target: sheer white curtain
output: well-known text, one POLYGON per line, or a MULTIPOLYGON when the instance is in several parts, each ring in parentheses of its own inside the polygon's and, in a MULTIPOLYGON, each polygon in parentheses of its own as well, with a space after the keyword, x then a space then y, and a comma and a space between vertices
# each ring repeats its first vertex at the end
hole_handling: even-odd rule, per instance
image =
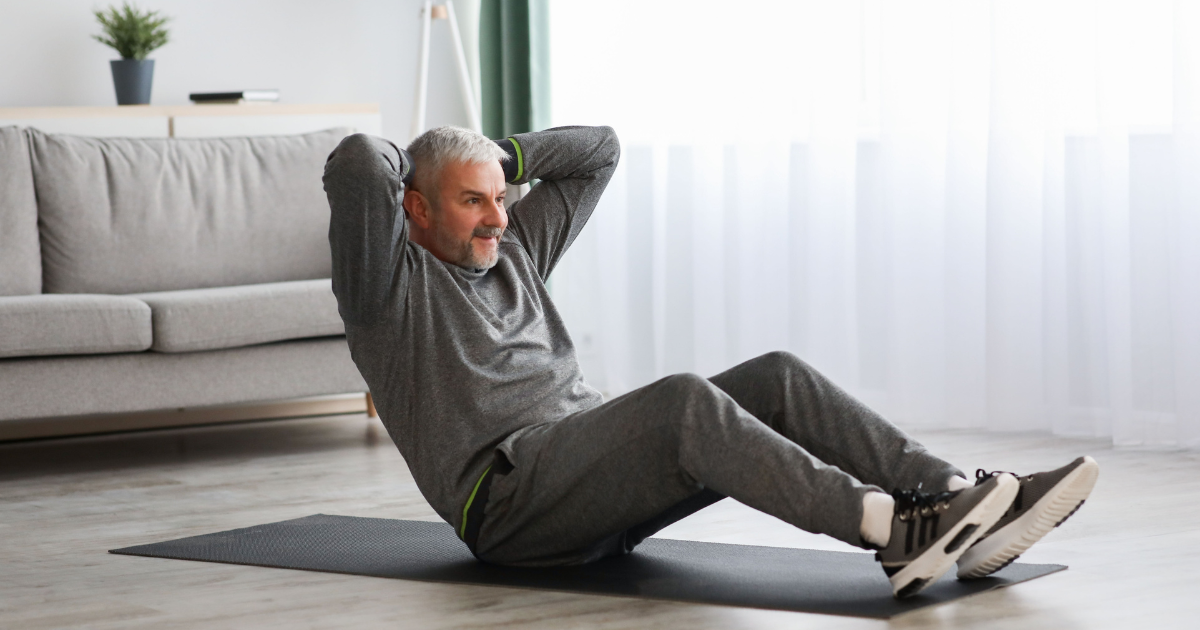
POLYGON ((623 138, 622 165, 590 224, 552 278, 552 290, 572 332, 589 380, 613 396, 672 372, 691 371, 707 375, 772 349, 791 350, 902 425, 973 427, 1109 437, 1119 444, 1200 448, 1200 3, 1185 1, 765 1, 757 3, 551 0, 554 123, 611 124, 623 138))

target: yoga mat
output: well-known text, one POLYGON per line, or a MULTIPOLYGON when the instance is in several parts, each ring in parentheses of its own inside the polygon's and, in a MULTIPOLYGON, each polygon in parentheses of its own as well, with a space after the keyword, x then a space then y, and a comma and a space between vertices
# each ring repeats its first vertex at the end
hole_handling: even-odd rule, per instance
POLYGON ((953 578, 953 571, 915 597, 895 601, 888 581, 871 554, 697 542, 654 538, 647 539, 631 554, 576 567, 552 568, 510 568, 478 562, 446 523, 320 515, 115 550, 110 553, 329 572, 388 578, 539 589, 876 618, 885 618, 1064 570, 1062 565, 1013 564, 988 578, 961 582, 953 578))

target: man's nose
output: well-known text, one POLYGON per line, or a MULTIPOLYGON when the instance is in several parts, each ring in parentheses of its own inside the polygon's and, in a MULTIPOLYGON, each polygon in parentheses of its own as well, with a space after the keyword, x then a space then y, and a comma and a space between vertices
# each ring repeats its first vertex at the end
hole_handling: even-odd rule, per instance
POLYGON ((508 220, 506 211, 502 202, 493 199, 489 202, 486 214, 483 220, 484 225, 491 227, 497 227, 501 229, 506 229, 508 220))

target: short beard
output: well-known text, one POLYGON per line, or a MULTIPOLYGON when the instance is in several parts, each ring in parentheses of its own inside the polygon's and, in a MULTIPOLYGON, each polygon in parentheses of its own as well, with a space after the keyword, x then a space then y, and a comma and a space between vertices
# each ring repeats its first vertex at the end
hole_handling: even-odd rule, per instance
MULTIPOLYGON (((441 250, 447 252, 458 252, 451 262, 461 267, 478 270, 488 270, 497 264, 499 251, 497 250, 481 257, 476 255, 470 238, 465 241, 456 241, 439 229, 435 229, 435 237, 441 250)), ((493 227, 477 227, 473 232, 472 237, 495 237, 499 241, 503 234, 504 229, 493 227)))

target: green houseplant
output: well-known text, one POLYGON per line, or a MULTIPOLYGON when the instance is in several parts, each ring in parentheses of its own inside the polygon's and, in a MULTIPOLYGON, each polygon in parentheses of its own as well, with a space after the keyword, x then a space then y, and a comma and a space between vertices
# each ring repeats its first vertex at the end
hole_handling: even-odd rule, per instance
POLYGON ((165 26, 170 18, 163 16, 157 11, 142 10, 126 1, 121 8, 111 6, 104 10, 95 10, 94 15, 101 25, 103 34, 92 36, 98 41, 116 50, 122 59, 110 61, 118 105, 149 104, 153 77, 154 60, 145 58, 152 52, 169 42, 169 35, 165 26))

